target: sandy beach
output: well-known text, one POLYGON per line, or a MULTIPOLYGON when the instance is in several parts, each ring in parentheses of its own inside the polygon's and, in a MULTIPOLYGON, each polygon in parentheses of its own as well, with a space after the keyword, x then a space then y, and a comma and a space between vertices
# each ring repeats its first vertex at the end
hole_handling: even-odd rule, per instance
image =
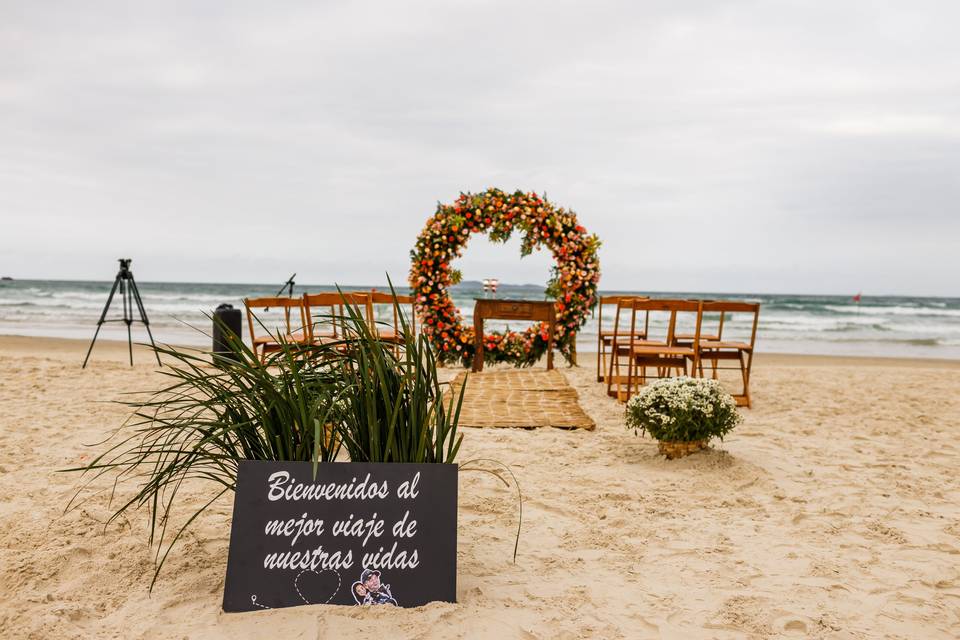
MULTIPOLYGON (((516 514, 515 495, 485 474, 463 473, 460 478, 458 602, 410 610, 316 606, 243 614, 220 612, 232 503, 230 496, 216 503, 173 551, 152 594, 148 593, 153 566, 146 511, 103 528, 110 511, 105 493, 64 514, 79 478, 56 470, 88 462, 98 443, 123 422, 126 409, 110 402, 129 392, 155 389, 163 382, 147 352, 138 351, 134 369, 125 364, 126 344, 99 342, 88 370, 79 369, 87 342, 58 339, 0 337, 0 548, 0 635, 4 638, 509 638, 960 638, 960 484, 957 437, 960 426, 960 362, 760 355, 754 365, 754 407, 728 439, 705 452, 669 463, 657 454, 656 443, 624 429, 622 408, 595 383, 591 355, 581 354, 582 367, 562 370, 580 394, 580 404, 597 423, 596 431, 466 429, 461 459, 493 458, 513 467, 524 493, 524 522, 516 565, 511 562, 516 514)), ((196 484, 185 489, 188 502, 199 504, 212 488, 196 484)), ((131 494, 131 487, 120 485, 116 500, 131 494)))

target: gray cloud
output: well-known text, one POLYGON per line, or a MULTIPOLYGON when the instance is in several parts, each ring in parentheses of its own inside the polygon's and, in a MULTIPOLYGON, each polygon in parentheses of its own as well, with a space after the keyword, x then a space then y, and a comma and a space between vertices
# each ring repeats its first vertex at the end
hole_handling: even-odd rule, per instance
MULTIPOLYGON (((762 2, 530 3, 483 2, 59 4, 0 1, 0 271, 22 277, 110 278, 113 257, 132 254, 140 280, 275 281, 297 270, 301 282, 378 282, 385 270, 402 280, 410 246, 436 203, 492 185, 546 191, 552 200, 577 211, 584 225, 601 236, 605 287, 672 290, 918 293, 957 295, 955 275, 960 267, 960 218, 955 214, 960 166, 960 44, 952 33, 960 8, 953 2, 762 2)), ((521 261, 515 253, 476 239, 462 262, 466 276, 538 282, 550 264, 544 255, 521 261)))

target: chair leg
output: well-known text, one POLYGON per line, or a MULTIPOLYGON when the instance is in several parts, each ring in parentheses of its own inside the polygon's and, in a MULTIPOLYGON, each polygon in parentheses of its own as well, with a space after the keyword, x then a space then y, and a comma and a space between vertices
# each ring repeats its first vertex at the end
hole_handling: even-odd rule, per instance
POLYGON ((609 364, 607 379, 607 393, 609 397, 611 394, 614 379, 616 379, 618 384, 617 395, 619 398, 619 360, 616 353, 615 344, 612 343, 611 348, 611 358, 609 364), (614 374, 614 368, 616 365, 616 374, 614 374))
POLYGON ((603 360, 602 365, 602 375, 604 376, 604 380, 606 380, 606 376, 608 376, 611 369, 611 364, 610 360, 614 357, 612 350, 612 341, 609 350, 605 345, 602 356, 603 360))
POLYGON ((605 378, 605 373, 607 370, 607 354, 605 346, 601 338, 598 342, 597 367, 597 382, 603 382, 605 378))
POLYGON ((625 384, 618 378, 618 401, 623 402, 627 402, 632 395, 633 368, 632 357, 628 358, 627 365, 626 382, 625 384), (621 386, 625 386, 625 391, 621 390, 621 386))
POLYGON ((605 364, 606 368, 606 379, 607 395, 610 396, 612 389, 614 363, 612 359, 608 364, 605 364))
POLYGON ((631 355, 628 361, 627 368, 627 372, 626 393, 624 398, 622 400, 618 395, 618 399, 622 402, 627 402, 632 396, 634 369, 634 357, 631 355))
MULTIPOLYGON (((602 367, 601 362, 603 358, 603 349, 602 338, 598 338, 598 342, 597 363, 596 362, 597 371, 596 372, 597 382, 603 382, 602 367)), ((605 361, 603 364, 603 368, 605 368, 605 361)))
POLYGON ((741 371, 743 386, 743 396, 745 400, 747 408, 751 408, 751 400, 749 390, 749 373, 748 368, 743 356, 743 351, 738 352, 741 367, 741 371))
POLYGON ((743 361, 743 351, 737 352, 737 356, 740 360, 740 378, 743 383, 743 395, 747 395, 747 363, 743 361))

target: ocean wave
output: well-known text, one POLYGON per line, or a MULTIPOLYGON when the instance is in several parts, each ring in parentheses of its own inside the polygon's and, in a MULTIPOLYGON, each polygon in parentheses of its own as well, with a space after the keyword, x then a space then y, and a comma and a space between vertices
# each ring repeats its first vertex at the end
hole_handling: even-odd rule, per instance
POLYGON ((920 337, 912 338, 908 337, 898 338, 887 338, 880 340, 873 337, 852 337, 848 338, 842 338, 836 339, 826 338, 834 343, 864 343, 887 344, 895 344, 932 347, 940 346, 945 343, 941 339, 933 337, 920 337))
POLYGON ((880 323, 873 323, 867 324, 859 323, 841 322, 833 326, 821 329, 826 332, 861 332, 865 330, 871 330, 881 332, 890 332, 894 330, 891 326, 880 323))
MULTIPOLYGON (((149 302, 154 303, 179 302, 198 305, 218 304, 225 300, 241 300, 240 296, 234 296, 210 294, 161 293, 145 291, 141 287, 140 294, 145 304, 149 302)), ((94 292, 72 291, 59 292, 45 297, 50 297, 61 300, 67 300, 97 302, 105 302, 111 290, 107 289, 102 291, 94 292)))
POLYGON ((858 318, 854 317, 846 317, 842 318, 822 316, 787 316, 761 315, 761 326, 774 328, 779 327, 785 327, 793 329, 834 330, 838 327, 844 327, 848 326, 861 328, 875 326, 883 326, 884 322, 878 322, 877 318, 871 317, 858 318))
POLYGON ((837 313, 865 315, 908 316, 922 317, 926 316, 941 317, 960 317, 960 309, 934 308, 927 306, 864 306, 859 308, 855 306, 824 305, 823 308, 837 313))
POLYGON ((864 333, 860 334, 838 333, 804 334, 781 334, 765 333, 758 336, 758 343, 764 343, 768 341, 785 342, 795 341, 836 345, 849 344, 903 345, 929 346, 933 345, 937 346, 945 344, 949 341, 937 336, 919 336, 899 335, 893 336, 864 333))
POLYGON ((944 343, 941 340, 936 338, 917 338, 913 339, 894 340, 894 342, 918 346, 926 346, 935 347, 944 343))
POLYGON ((960 335, 960 323, 950 324, 932 323, 904 322, 896 322, 889 325, 893 331, 904 333, 919 334, 949 335, 951 334, 960 335))

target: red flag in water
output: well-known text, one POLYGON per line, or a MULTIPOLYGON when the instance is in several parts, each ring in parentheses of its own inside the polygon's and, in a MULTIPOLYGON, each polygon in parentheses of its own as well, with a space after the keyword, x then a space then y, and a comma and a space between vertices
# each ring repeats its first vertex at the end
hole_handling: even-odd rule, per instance
POLYGON ((855 295, 852 297, 853 301, 859 304, 861 301, 861 293, 859 293, 855 295))

